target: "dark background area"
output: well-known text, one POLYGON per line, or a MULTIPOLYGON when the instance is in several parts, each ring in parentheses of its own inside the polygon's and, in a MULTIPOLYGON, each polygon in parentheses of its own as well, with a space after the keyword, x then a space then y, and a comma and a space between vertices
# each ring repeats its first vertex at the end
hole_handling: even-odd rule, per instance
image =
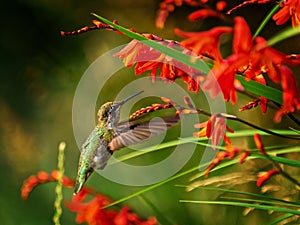
MULTIPOLYGON (((0 166, 1 173, 0 200, 0 223, 4 225, 31 225, 40 224, 45 225, 52 224, 54 193, 55 184, 40 185, 32 194, 27 201, 22 201, 20 195, 20 189, 24 180, 30 175, 42 170, 49 172, 56 168, 59 142, 63 140, 67 143, 65 158, 66 175, 74 179, 77 171, 77 161, 79 153, 73 134, 72 125, 72 102, 77 85, 82 75, 91 63, 101 55, 112 48, 126 43, 130 40, 113 32, 103 31, 95 31, 85 34, 72 37, 60 37, 60 30, 71 31, 90 24, 93 17, 90 13, 94 12, 111 20, 116 19, 122 25, 126 27, 134 27, 139 33, 152 33, 167 39, 174 39, 173 30, 176 27, 187 30, 204 29, 215 22, 209 20, 206 25, 199 22, 193 24, 187 21, 187 14, 194 10, 184 6, 176 10, 168 19, 164 30, 155 29, 155 17, 159 1, 134 0, 96 1, 49 1, 45 0, 37 1, 25 0, 21 1, 6 1, 2 3, 1 22, 1 78, 0 101, 0 147, 1 151, 0 166)), ((257 212, 248 218, 242 216, 242 209, 233 207, 228 208, 219 206, 198 206, 178 203, 178 199, 208 196, 207 193, 185 193, 184 188, 174 188, 174 184, 189 182, 187 177, 179 181, 169 184, 145 195, 173 224, 257 224, 267 219, 267 212, 257 212)), ((88 184, 117 200, 135 191, 139 188, 119 185, 106 180, 98 175, 93 175, 88 184)), ((255 28, 271 6, 251 6, 238 12, 245 16, 249 23, 255 28)), ((156 213, 142 200, 138 198, 127 202, 135 211, 145 218, 156 213)), ((292 53, 299 48, 299 37, 279 43, 276 47, 288 53, 292 53)), ((62 218, 62 224, 75 224, 75 214, 65 209, 62 218)), ((118 87, 114 92, 110 89, 99 98, 99 105, 107 101, 117 93, 118 87)), ((256 119, 257 123, 267 126, 272 126, 272 109, 269 114, 261 119, 256 119)), ((271 21, 263 33, 267 37, 272 36, 279 29, 271 21)), ((127 74, 124 80, 116 82, 116 86, 124 84, 129 81, 135 79, 131 68, 122 73, 127 74)), ((72 190, 64 190, 64 199, 70 199, 72 195, 72 190)), ((239 104, 247 103, 249 99, 239 96, 240 100, 239 104)), ((248 118, 254 114, 244 113, 241 117, 248 118)), ((234 110, 229 106, 229 112, 234 110)), ((259 115, 259 110, 253 111, 259 115)))

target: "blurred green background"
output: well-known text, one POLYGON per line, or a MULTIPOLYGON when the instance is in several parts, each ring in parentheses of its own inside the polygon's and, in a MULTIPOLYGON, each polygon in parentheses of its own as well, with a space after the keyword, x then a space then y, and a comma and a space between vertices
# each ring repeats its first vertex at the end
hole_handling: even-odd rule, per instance
MULTIPOLYGON (((20 1, 6 1, 2 3, 1 24, 1 63, 0 116, 1 120, 0 127, 1 138, 0 143, 1 153, 0 164, 1 168, 0 223, 4 225, 33 225, 40 224, 45 225, 52 224, 54 193, 55 184, 40 185, 31 195, 27 201, 22 201, 20 197, 20 189, 24 180, 30 175, 42 170, 49 172, 56 168, 59 142, 63 140, 68 144, 65 154, 65 163, 66 175, 74 179, 77 171, 77 161, 79 153, 73 134, 72 125, 72 102, 77 85, 82 75, 91 63, 101 55, 112 48, 127 43, 129 39, 112 32, 102 31, 96 31, 72 37, 61 37, 59 32, 63 30, 70 31, 91 23, 92 17, 89 12, 94 12, 107 18, 118 20, 121 25, 134 28, 140 33, 152 33, 167 39, 174 39, 173 29, 177 27, 188 30, 206 29, 205 27, 214 24, 213 20, 205 24, 198 22, 194 24, 188 22, 187 15, 194 10, 184 6, 169 16, 164 30, 155 29, 154 22, 159 1, 140 0, 90 1, 51 1, 43 0, 37 1, 24 0, 20 1)), ((160 212, 165 217, 174 224, 257 224, 267 219, 267 213, 258 211, 249 217, 243 217, 241 208, 214 206, 204 206, 185 204, 179 204, 178 199, 207 198, 210 194, 203 192, 186 193, 183 188, 174 187, 174 184, 187 184, 189 177, 185 177, 181 180, 175 181, 146 194, 144 197, 152 202, 160 212)), ((109 181, 96 174, 90 178, 88 184, 116 200, 134 192, 140 188, 119 185, 109 181)), ((98 105, 108 101, 116 95, 121 87, 131 80, 136 79, 131 68, 123 71, 122 82, 111 80, 112 84, 116 85, 115 91, 110 89, 99 97, 98 105)), ((136 198, 125 203, 145 218, 156 213, 143 199, 136 198)), ((258 14, 254 19, 244 8, 239 12, 252 20, 247 20, 256 27, 257 23, 263 18, 266 9, 270 9, 270 5, 251 7, 258 14)), ((299 41, 293 39, 288 42, 280 43, 277 47, 291 54, 296 45, 299 50, 299 41)), ((65 209, 62 218, 62 224, 75 224, 75 214, 65 209)), ((270 127, 272 123, 272 111, 269 115, 255 121, 261 125, 270 127)), ((264 33, 267 37, 273 34, 275 27, 273 21, 264 33)), ((242 119, 254 114, 260 115, 259 110, 254 110, 251 114, 247 112, 241 115, 242 119)), ((72 195, 72 190, 64 190, 64 199, 70 199, 72 195)), ((197 154, 185 168, 189 168, 197 163, 197 154)), ((240 100, 239 105, 246 103, 250 100, 239 95, 240 100)), ((235 142, 247 147, 247 142, 243 139, 235 142)), ((229 112, 237 112, 229 107, 229 112)), ((233 128, 240 125, 232 124, 233 128)), ((190 94, 196 99, 196 95, 190 94)))

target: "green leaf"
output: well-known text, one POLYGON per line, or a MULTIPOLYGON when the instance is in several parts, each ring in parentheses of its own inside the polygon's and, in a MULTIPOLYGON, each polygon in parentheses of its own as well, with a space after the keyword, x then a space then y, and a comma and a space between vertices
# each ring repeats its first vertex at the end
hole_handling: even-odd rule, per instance
POLYGON ((255 81, 251 80, 246 80, 245 77, 244 77, 240 75, 236 75, 236 79, 240 81, 242 85, 248 92, 258 95, 262 96, 277 103, 282 104, 282 91, 279 90, 271 87, 270 86, 266 86, 255 81))
POLYGON ((226 205, 235 206, 253 208, 257 209, 266 210, 271 211, 269 210, 286 213, 290 213, 296 215, 300 215, 300 211, 287 208, 280 207, 268 205, 261 205, 249 203, 240 202, 224 201, 207 201, 189 200, 180 200, 180 202, 185 203, 203 204, 207 204, 226 205))
MULTIPOLYGON (((207 190, 218 191, 226 193, 230 193, 235 194, 244 195, 261 199, 265 199, 264 201, 265 203, 280 204, 280 202, 285 204, 289 206, 298 207, 300 207, 300 204, 295 202, 291 202, 281 199, 279 199, 268 196, 261 194, 257 194, 249 192, 233 190, 232 189, 228 189, 216 187, 212 187, 206 186, 207 187, 201 186, 199 187, 195 187, 195 189, 202 189, 207 190)), ((188 188, 189 187, 191 187, 187 185, 178 185, 176 186, 188 188)), ((246 199, 244 200, 250 200, 248 199, 250 198, 246 199)))
POLYGON ((268 40, 268 45, 272 46, 273 45, 277 44, 279 42, 289 38, 300 34, 300 26, 296 26, 298 27, 293 27, 289 28, 278 34, 272 38, 268 40))
POLYGON ((295 215, 289 213, 287 214, 286 214, 277 218, 270 223, 266 225, 275 225, 282 221, 287 219, 295 215))
MULTIPOLYGON (((212 147, 212 145, 202 142, 204 141, 208 141, 206 137, 199 138, 193 137, 188 137, 184 138, 180 138, 179 140, 174 140, 162 143, 154 148, 152 147, 144 148, 143 151, 135 151, 126 154, 117 158, 118 160, 110 164, 109 165, 116 163, 118 163, 117 161, 124 161, 138 157, 147 154, 152 153, 150 152, 160 151, 167 148, 172 147, 183 144, 192 143, 196 143, 205 147, 212 147)), ((261 131, 253 130, 239 130, 241 131, 236 131, 233 133, 229 133, 226 135, 230 138, 238 138, 242 137, 253 136, 255 132, 263 136, 270 136, 270 135, 261 131)), ((288 144, 290 145, 270 146, 266 147, 266 151, 268 149, 276 148, 281 150, 272 151, 272 154, 281 154, 293 152, 298 152, 300 151, 300 147, 295 147, 291 149, 288 149, 288 147, 293 146, 299 146, 296 144, 288 144), (287 150, 282 150, 282 148, 284 148, 287 150)), ((299 135, 293 131, 289 130, 271 130, 274 132, 284 135, 299 135)), ((278 162, 284 163, 285 162, 289 164, 295 164, 294 161, 290 161, 290 160, 283 161, 279 159, 276 157, 274 157, 274 161, 279 160, 278 162)), ((221 147, 220 145, 220 149, 225 149, 221 147)))
POLYGON ((268 14, 264 19, 260 25, 257 29, 253 36, 253 38, 254 38, 259 35, 260 31, 261 32, 268 22, 279 8, 279 4, 275 4, 277 5, 275 6, 274 7, 268 14))

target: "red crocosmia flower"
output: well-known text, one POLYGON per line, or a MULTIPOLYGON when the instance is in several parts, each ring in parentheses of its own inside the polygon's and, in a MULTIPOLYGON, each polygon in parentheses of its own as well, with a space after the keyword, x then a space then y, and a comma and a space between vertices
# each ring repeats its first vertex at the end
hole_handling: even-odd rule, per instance
POLYGON ((202 20, 209 17, 216 17, 222 19, 223 19, 223 15, 218 12, 211 9, 201 9, 199 10, 198 10, 190 14, 188 18, 191 22, 192 21, 203 19, 202 20))
MULTIPOLYGON (((44 171, 39 171, 36 175, 32 175, 27 179, 25 180, 21 189, 21 196, 23 200, 27 199, 29 195, 32 191, 37 185, 46 183, 51 182, 57 181, 58 179, 58 175, 59 171, 55 170, 50 174, 44 171)), ((63 176, 62 179, 62 185, 65 187, 73 187, 74 185, 74 181, 65 176, 63 176)))
MULTIPOLYGON (((79 200, 77 195, 73 197, 71 202, 69 202, 65 203, 66 206, 70 211, 77 212, 76 221, 78 224, 85 223, 92 225, 101 225, 99 224, 108 225, 113 224, 113 220, 117 213, 117 212, 110 210, 104 210, 103 207, 111 202, 107 197, 99 195, 97 195, 91 200, 87 202, 81 202, 86 198, 82 197, 81 196, 79 200)), ((85 195, 85 193, 80 193, 80 195, 85 195)))
MULTIPOLYGON (((76 221, 78 224, 85 223, 89 225, 156 225, 157 221, 155 217, 149 217, 149 219, 144 221, 140 219, 138 215, 135 213, 130 212, 129 208, 125 206, 120 211, 105 209, 104 207, 113 202, 111 199, 105 196, 90 188, 84 187, 79 193, 73 196, 71 201, 65 203, 66 206, 70 211, 77 212, 76 221), (90 200, 86 201, 89 196, 94 197, 90 200)), ((37 175, 33 175, 26 179, 21 190, 21 195, 23 199, 27 199, 29 194, 37 185, 49 182, 57 181, 59 171, 55 170, 50 174, 46 172, 42 171, 38 172, 37 175)), ((69 188, 74 186, 74 181, 67 177, 68 176, 63 176, 62 181, 62 185, 69 188)))
POLYGON ((204 133, 207 138, 211 138, 212 145, 214 146, 213 149, 217 149, 215 148, 219 145, 222 137, 226 144, 231 144, 231 140, 227 137, 225 132, 226 130, 232 133, 235 132, 227 126, 224 118, 222 117, 218 117, 218 114, 213 114, 207 122, 202 123, 198 124, 194 124, 195 128, 202 128, 199 132, 195 133, 194 132, 194 136, 199 137, 204 137, 204 133))
POLYGON ((213 160, 211 164, 206 168, 205 173, 205 177, 209 177, 208 176, 212 169, 213 169, 224 160, 224 159, 228 157, 229 153, 225 151, 219 151, 216 156, 213 160))
POLYGON ((163 28, 166 20, 169 14, 169 13, 174 11, 175 7, 181 7, 183 4, 184 3, 190 6, 195 7, 202 5, 208 2, 208 0, 168 0, 164 0, 159 4, 159 8, 157 12, 156 23, 156 27, 161 28, 163 28))
MULTIPOLYGON (((151 71, 152 80, 155 81, 158 71, 159 71, 161 79, 167 82, 172 82, 178 78, 182 78, 185 83, 187 83, 188 87, 190 91, 198 92, 200 88, 200 81, 203 74, 196 70, 182 63, 177 61, 170 57, 151 48, 140 42, 133 40, 128 45, 115 55, 123 60, 125 66, 130 67, 135 64, 135 74, 139 75, 147 71, 151 71)), ((164 40, 156 36, 149 34, 151 35, 143 35, 150 39, 158 41, 163 44, 171 48, 180 48, 180 44, 174 41, 164 40)), ((192 55, 193 53, 181 48, 182 52, 188 55, 192 55)))
MULTIPOLYGON (((243 72, 243 73, 247 79, 255 80, 260 83, 266 84, 265 79, 261 74, 267 74, 272 81, 277 83, 281 82, 284 93, 284 97, 287 102, 283 101, 282 109, 280 110, 275 118, 275 121, 279 121, 282 115, 293 111, 300 108, 299 105, 299 94, 297 86, 292 73, 283 65, 288 63, 288 64, 296 65, 298 63, 287 58, 286 55, 278 51, 267 45, 267 42, 261 37, 252 38, 250 30, 245 20, 241 17, 236 17, 234 20, 235 24, 233 33, 233 54, 226 58, 216 62, 203 84, 203 90, 209 92, 212 97, 217 96, 221 90, 226 101, 231 100, 234 104, 236 101, 236 88, 234 85, 236 72, 243 72)), ((266 112, 267 98, 260 97, 260 103, 263 114, 266 112)))
POLYGON ((197 55, 206 55, 210 57, 211 57, 217 61, 220 61, 222 58, 219 48, 220 36, 223 34, 232 32, 232 28, 228 27, 215 27, 208 31, 198 32, 185 32, 179 29, 175 29, 174 31, 177 35, 186 39, 180 42, 181 45, 191 50, 197 55))
POLYGON ((232 100, 231 101, 234 105, 236 102, 236 98, 235 75, 238 69, 239 68, 248 63, 248 58, 244 57, 240 57, 241 55, 234 54, 223 60, 218 63, 217 62, 207 76, 203 84, 202 89, 208 92, 213 99, 222 91, 224 99, 226 101, 232 100))
POLYGON ((234 27, 234 31, 233 42, 232 47, 233 45, 233 52, 236 53, 246 53, 246 54, 250 51, 252 43, 252 37, 250 29, 248 25, 245 20, 241 17, 235 17, 234 22, 235 22, 234 27))
POLYGON ((98 194, 88 201, 85 201, 89 195, 87 191, 84 189, 73 197, 71 201, 65 204, 70 211, 77 212, 76 222, 80 224, 82 223, 86 223, 90 225, 147 225, 153 225, 157 224, 156 218, 150 217, 147 221, 143 221, 139 218, 137 214, 130 212, 129 208, 125 206, 119 211, 104 209, 104 207, 112 202, 112 200, 105 196, 98 194))
POLYGON ((153 225, 157 224, 157 221, 155 217, 149 217, 147 221, 141 221, 136 213, 131 213, 129 208, 125 206, 120 210, 114 219, 114 224, 117 225, 129 225, 133 224, 140 225, 153 225))
POLYGON ((274 15, 273 15, 272 19, 275 20, 277 25, 281 25, 285 23, 292 17, 292 26, 295 27, 299 25, 300 23, 300 1, 298 0, 287 0, 280 3, 280 5, 282 8, 274 15))
POLYGON ((274 118, 275 122, 280 122, 281 118, 283 115, 288 113, 293 112, 297 109, 298 111, 300 108, 300 96, 297 84, 297 82, 292 72, 289 68, 285 66, 281 66, 281 77, 283 96, 283 104, 281 108, 276 114, 274 118))
POLYGON ((261 175, 259 177, 256 183, 257 186, 260 187, 268 180, 273 176, 277 174, 279 174, 279 170, 275 169, 271 169, 273 170, 270 170, 266 172, 265 172, 261 175))

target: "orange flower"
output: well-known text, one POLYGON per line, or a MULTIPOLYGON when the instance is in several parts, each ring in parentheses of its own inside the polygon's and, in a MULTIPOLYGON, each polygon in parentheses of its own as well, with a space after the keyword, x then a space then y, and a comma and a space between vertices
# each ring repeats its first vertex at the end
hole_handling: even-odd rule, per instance
POLYGON ((228 160, 234 159, 237 155, 241 153, 240 163, 243 163, 250 153, 249 151, 243 151, 243 150, 238 148, 231 145, 226 145, 225 147, 225 151, 222 151, 218 152, 216 156, 209 166, 207 168, 205 171, 206 178, 213 168, 214 168, 219 164, 225 159, 230 159, 228 160))
POLYGON ((222 137, 227 144, 231 144, 231 140, 227 137, 225 132, 226 130, 232 133, 235 132, 229 128, 226 124, 225 119, 221 117, 218 117, 218 114, 213 114, 207 122, 202 123, 198 124, 194 124, 195 128, 203 128, 198 132, 193 134, 194 136, 199 137, 204 137, 204 133, 207 138, 211 138, 211 142, 214 147, 212 148, 215 149, 219 146, 222 137))
POLYGON ((292 17, 292 26, 295 27, 299 25, 300 23, 300 1, 298 0, 287 0, 280 4, 280 5, 282 8, 274 15, 273 15, 272 19, 275 20, 277 25, 281 25, 285 23, 292 17))
POLYGON ((183 4, 184 3, 188 5, 193 7, 201 5, 202 3, 206 3, 208 0, 168 0, 164 0, 159 4, 159 8, 157 12, 156 23, 156 27, 161 28, 163 28, 167 18, 170 12, 173 12, 175 9, 175 7, 181 7, 183 4))
MULTIPOLYGON (((50 174, 49 173, 42 171, 38 172, 37 175, 33 175, 31 176, 23 182, 23 185, 21 189, 21 196, 23 200, 27 199, 29 195, 36 186, 40 184, 57 181, 58 179, 58 175, 59 171, 55 170, 50 174)), ((73 187, 74 185, 74 181, 65 176, 63 176, 62 181, 62 185, 66 187, 73 187)))
MULTIPOLYGON (((199 71, 190 67, 171 58, 162 53, 159 52, 154 49, 149 47, 138 41, 132 40, 128 45, 115 55, 123 60, 125 66, 130 67, 135 64, 135 74, 139 75, 147 71, 151 71, 153 81, 155 81, 158 71, 161 79, 167 82, 173 82, 175 79, 180 78, 187 84, 190 91, 198 92, 200 88, 200 82, 202 75, 199 71)), ((149 34, 147 35, 143 35, 150 39, 155 40, 171 48, 179 48, 180 46, 178 42, 165 40, 153 35, 149 34)), ((191 52, 187 52, 187 50, 181 50, 187 54, 192 54, 191 52)))
POLYGON ((147 221, 143 221, 139 218, 137 214, 130 212, 129 208, 125 206, 119 211, 111 210, 103 208, 113 201, 107 197, 100 194, 96 194, 90 201, 85 201, 89 194, 84 188, 78 194, 73 196, 72 200, 70 202, 64 203, 69 210, 77 213, 76 222, 80 224, 82 223, 86 223, 90 225, 124 225, 128 224, 133 225, 154 225, 158 223, 155 217, 150 217, 147 221))
POLYGON ((300 109, 300 96, 297 84, 297 82, 291 70, 287 67, 282 65, 281 70, 281 77, 283 96, 283 104, 281 108, 276 114, 274 118, 275 122, 280 122, 281 118, 283 115, 300 109))
POLYGON ((179 37, 188 38, 180 42, 182 46, 187 48, 194 52, 197 55, 206 55, 210 57, 211 57, 217 61, 220 61, 222 58, 219 48, 220 36, 226 33, 231 33, 233 28, 229 27, 215 27, 210 30, 201 32, 185 32, 179 29, 175 29, 174 31, 179 37))
POLYGON ((207 168, 205 171, 205 177, 207 177, 211 171, 213 169, 219 164, 226 158, 228 157, 228 152, 224 151, 219 151, 221 152, 218 152, 216 156, 212 162, 207 168))
MULTIPOLYGON (((227 58, 216 62, 203 84, 203 90, 209 92, 212 97, 217 96, 221 90, 226 101, 230 100, 234 103, 236 102, 236 98, 235 75, 237 71, 243 72, 247 79, 255 80, 263 84, 266 84, 265 79, 262 74, 267 74, 271 80, 277 83, 281 82, 282 86, 284 99, 282 109, 277 114, 274 121, 280 121, 282 115, 293 111, 300 108, 299 101, 299 92, 295 80, 292 73, 284 64, 287 63, 296 65, 298 62, 292 59, 290 59, 284 54, 267 45, 267 42, 262 37, 258 37, 253 40, 248 26, 245 20, 241 17, 236 17, 235 19, 233 45, 233 54, 227 58)), ((261 97, 261 107, 264 114, 266 110, 267 99, 261 97)))
MULTIPOLYGON (((72 200, 65 203, 66 206, 70 211, 77 212, 76 221, 78 223, 86 223, 89 225, 156 225, 157 221, 155 217, 149 217, 149 219, 145 221, 141 220, 137 214, 130 212, 129 208, 125 206, 119 211, 114 210, 104 209, 104 207, 113 202, 111 199, 103 195, 98 193, 94 190, 89 188, 84 187, 77 195, 73 195, 72 200), (85 200, 92 195, 94 197, 88 201, 85 200)), ((21 190, 21 195, 23 199, 27 199, 30 192, 39 184, 50 182, 57 181, 59 171, 54 170, 51 174, 43 171, 38 172, 37 175, 32 175, 25 181, 21 190)), ((62 185, 69 188, 74 186, 74 181, 63 175, 62 181, 62 185)))
POLYGON ((242 57, 239 55, 234 54, 223 60, 219 63, 216 63, 212 69, 207 76, 203 84, 202 89, 208 92, 213 99, 222 91, 225 102, 231 100, 234 105, 236 102, 235 76, 237 69, 248 63, 248 59, 246 56, 242 57))

